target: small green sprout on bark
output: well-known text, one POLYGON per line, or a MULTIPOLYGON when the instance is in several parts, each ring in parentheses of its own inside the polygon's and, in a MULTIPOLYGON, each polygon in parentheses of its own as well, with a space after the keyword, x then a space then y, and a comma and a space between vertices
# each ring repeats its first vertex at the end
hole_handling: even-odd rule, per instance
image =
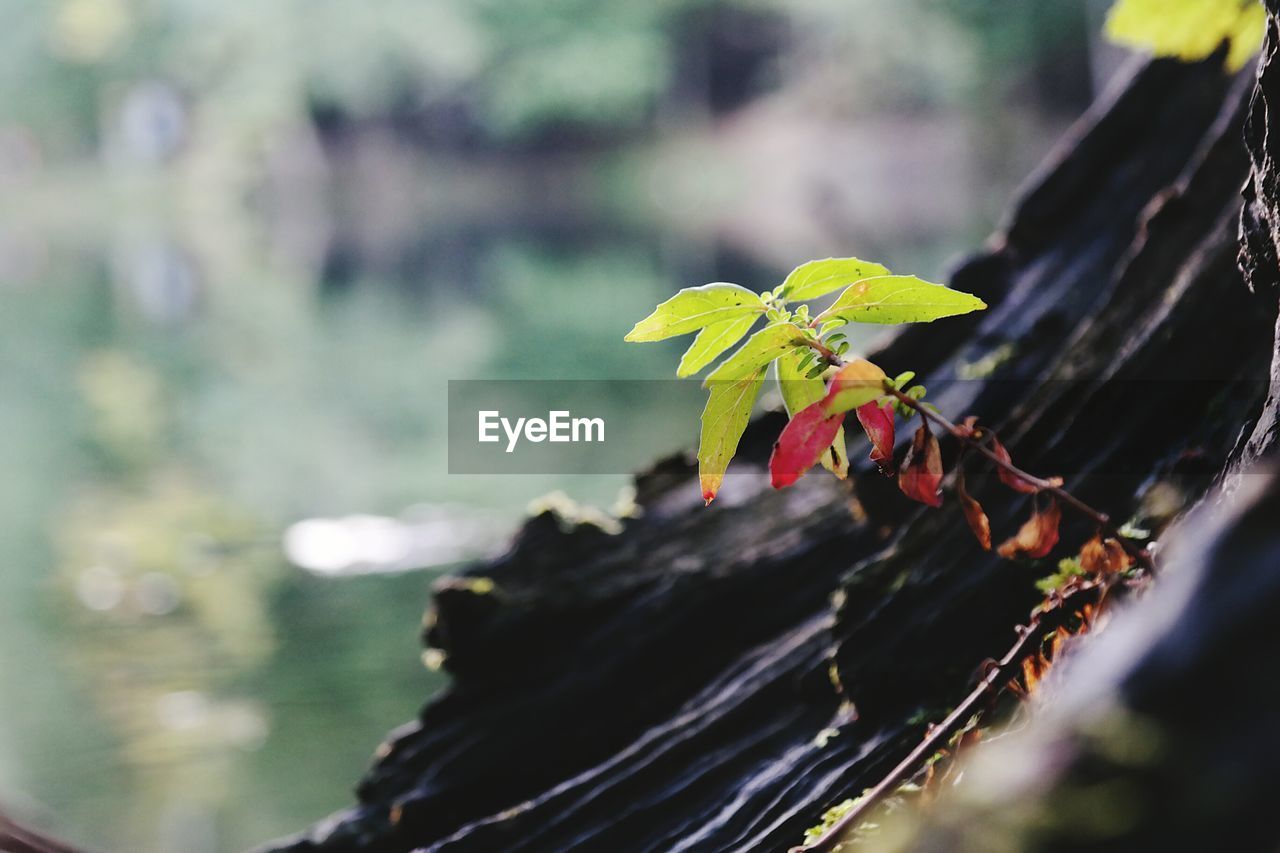
MULTIPOLYGON (((682 290, 633 327, 625 340, 643 343, 698 332, 676 371, 682 378, 697 373, 735 346, 762 320, 764 325, 709 373, 704 383, 710 395, 703 413, 699 452, 699 476, 704 499, 710 504, 719 489, 771 364, 792 421, 781 438, 771 467, 775 487, 790 485, 818 461, 842 479, 848 471, 843 425, 846 412, 859 409, 859 419, 873 441, 877 462, 891 460, 894 400, 887 393, 885 372, 864 359, 842 360, 850 345, 839 331, 850 322, 885 324, 924 322, 984 309, 986 305, 977 297, 911 276, 893 275, 882 265, 853 258, 831 258, 805 263, 793 270, 778 287, 758 294, 735 284, 717 283, 682 290), (818 312, 807 303, 841 290, 830 306, 818 312)), ((918 401, 924 390, 907 389, 918 401)))
POLYGON ((789 487, 819 463, 843 480, 849 471, 845 432, 847 414, 852 411, 871 444, 870 458, 885 475, 896 476, 900 490, 913 500, 935 507, 942 505, 941 485, 945 474, 935 426, 962 446, 956 467, 955 490, 966 522, 984 549, 992 549, 990 523, 980 503, 966 490, 963 465, 969 453, 987 458, 1006 487, 1033 496, 1032 514, 1016 533, 996 549, 1001 556, 1036 560, 1046 557, 1057 543, 1062 503, 1095 521, 1102 541, 1111 542, 1145 567, 1151 560, 1143 548, 1118 535, 1108 518, 1063 490, 1060 478, 1038 478, 1016 467, 996 435, 971 417, 955 425, 924 400, 926 391, 910 370, 892 377, 868 359, 848 355, 850 345, 842 331, 850 323, 897 324, 930 322, 987 308, 979 297, 911 276, 891 274, 883 265, 854 258, 831 258, 802 263, 774 289, 757 293, 735 284, 717 283, 682 290, 661 304, 626 335, 627 341, 644 342, 697 333, 676 370, 681 377, 693 375, 733 350, 710 370, 703 384, 710 392, 702 415, 698 455, 700 488, 708 505, 718 493, 771 365, 790 419, 775 443, 769 466, 774 488, 789 487), (896 418, 919 416, 921 421, 899 465, 895 465, 896 418), (839 292, 829 306, 819 311, 809 302, 839 292))

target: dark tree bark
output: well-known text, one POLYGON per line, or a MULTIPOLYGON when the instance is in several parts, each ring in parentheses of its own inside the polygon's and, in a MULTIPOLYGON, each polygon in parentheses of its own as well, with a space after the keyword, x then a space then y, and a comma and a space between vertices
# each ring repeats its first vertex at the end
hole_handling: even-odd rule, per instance
MULTIPOLYGON (((827 807, 876 783, 968 689, 983 660, 1002 654, 1040 595, 1033 582, 1050 568, 1000 560, 975 545, 950 497, 942 510, 920 510, 865 463, 847 485, 813 474, 783 493, 769 490, 763 466, 784 419, 770 414, 752 423, 735 464, 743 471, 711 509, 702 510, 694 470, 685 458, 667 459, 636 479, 641 513, 616 534, 551 513, 529 519, 504 557, 467 573, 495 581, 492 593, 456 580, 439 585, 426 642, 443 652, 454 683, 386 742, 358 790, 358 804, 277 849, 299 851, 781 850, 796 843, 827 807)), ((1140 68, 1087 115, 1036 177, 988 248, 957 271, 952 282, 991 304, 983 314, 907 330, 873 358, 890 371, 917 369, 942 412, 958 417, 972 412, 997 428, 1021 466, 1037 473, 1064 475, 1074 493, 1120 520, 1133 516, 1157 528, 1201 499, 1225 470, 1262 454, 1275 433, 1275 399, 1266 396, 1276 317, 1275 186, 1265 139, 1267 76, 1251 109, 1253 80, 1224 74, 1215 60, 1193 66, 1158 60, 1140 68), (1241 131, 1250 115, 1253 186, 1245 216, 1247 288, 1236 263, 1242 187, 1252 168, 1241 131)), ((1266 533, 1265 504, 1245 512, 1249 527, 1214 527, 1216 537, 1245 536, 1247 564, 1260 570, 1275 550, 1249 544, 1266 533)), ((998 534, 1011 534, 1028 507, 973 478, 998 534)), ((1063 542, 1079 544, 1094 530, 1074 519, 1063 527, 1063 542)), ((1173 700, 1154 691, 1152 705, 1173 700)))
MULTIPOLYGON (((1163 578, 1150 596, 1118 615, 1112 627, 1074 653, 1022 732, 982 751, 963 785, 929 816, 927 827, 904 846, 915 851, 987 851, 995 841, 1005 848, 1030 851, 1275 850, 1280 843, 1280 831, 1271 812, 1280 789, 1275 770, 1280 761, 1280 687, 1272 673, 1280 648, 1280 463, 1275 449, 1280 430, 1280 334, 1278 330, 1262 411, 1245 422, 1244 443, 1218 488, 1174 531, 1163 578), (1017 778, 997 768, 1018 767, 1017 778)), ((1279 101, 1280 0, 1268 0, 1268 34, 1244 128, 1250 165, 1240 224, 1239 267, 1269 320, 1280 293, 1280 173, 1277 168, 1274 110, 1279 101)))

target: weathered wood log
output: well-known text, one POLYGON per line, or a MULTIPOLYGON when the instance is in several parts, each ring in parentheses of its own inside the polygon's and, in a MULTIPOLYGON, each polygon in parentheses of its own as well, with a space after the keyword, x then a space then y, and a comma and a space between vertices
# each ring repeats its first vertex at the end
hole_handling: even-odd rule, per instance
MULTIPOLYGON (((688 459, 667 459, 637 478, 639 513, 616 534, 550 512, 528 520, 504 557, 438 586, 425 640, 443 654, 454 683, 384 745, 359 788, 357 805, 275 849, 301 851, 779 850, 796 843, 827 807, 870 786, 918 741, 926 725, 961 698, 983 660, 1001 653, 1039 595, 1032 583, 1046 568, 999 560, 976 546, 955 509, 919 510, 865 463, 846 486, 813 474, 786 492, 769 491, 763 466, 783 420, 776 413, 754 421, 739 453, 744 476, 728 482, 717 505, 704 511, 688 459), (491 578, 492 591, 467 579, 491 578)), ((1037 473, 1061 473, 1079 496, 1117 517, 1161 524, 1200 498, 1223 468, 1257 451, 1242 440, 1262 425, 1276 314, 1275 291, 1245 288, 1236 264, 1240 188, 1251 168, 1240 138, 1253 81, 1226 76, 1213 61, 1193 66, 1157 60, 1142 67, 1091 111, 1034 180, 989 248, 955 273, 954 284, 987 300, 989 312, 905 332, 873 357, 890 371, 911 368, 925 376, 938 407, 956 416, 972 413, 998 428, 1020 464, 1037 473)), ((1027 504, 978 484, 997 532, 1013 531, 1027 504)), ((1093 531, 1076 522, 1064 525, 1064 542, 1079 543, 1093 531)))
POLYGON ((1280 472, 1269 464, 1253 468, 1228 498, 1202 506, 1177 532, 1164 577, 1149 597, 1120 613, 1107 629, 1071 654, 1019 732, 976 751, 966 763, 965 783, 931 808, 926 828, 900 849, 978 853, 998 848, 1026 851, 1275 850, 1280 833, 1270 809, 1278 792, 1275 774, 1280 748, 1274 722, 1280 718, 1280 689, 1270 671, 1280 647, 1275 625, 1280 609, 1280 472))
MULTIPOLYGON (((1162 578, 1151 595, 1120 613, 1106 632, 1080 645, 1050 684, 1021 732, 978 751, 968 765, 964 784, 931 811, 926 828, 900 848, 921 851, 986 851, 998 847, 1026 851, 1275 850, 1280 837, 1271 809, 1277 794, 1276 767, 1280 760, 1280 691, 1270 671, 1280 650, 1280 571, 1280 463, 1276 451, 1280 430, 1280 337, 1277 333, 1265 401, 1220 487, 1174 532, 1162 578)), ((1280 102, 1280 1, 1268 0, 1268 36, 1245 126, 1250 169, 1240 227, 1240 267, 1251 290, 1272 307, 1280 295, 1280 174, 1277 170, 1275 106, 1280 102)))

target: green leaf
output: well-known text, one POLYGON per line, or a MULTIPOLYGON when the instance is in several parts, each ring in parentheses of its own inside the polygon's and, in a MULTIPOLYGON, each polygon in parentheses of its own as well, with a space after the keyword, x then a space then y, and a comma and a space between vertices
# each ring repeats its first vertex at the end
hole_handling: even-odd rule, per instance
POLYGON ((693 375, 708 365, 717 357, 740 340, 757 320, 757 315, 753 313, 745 316, 710 325, 703 328, 683 356, 677 370, 677 376, 684 377, 693 375))
POLYGON ((794 269, 783 282, 782 295, 789 301, 798 302, 819 297, 867 278, 888 275, 890 271, 882 265, 853 258, 829 258, 807 262, 794 269))
POLYGON ((793 416, 798 412, 824 397, 826 393, 825 382, 816 378, 812 379, 805 377, 808 370, 806 364, 813 350, 803 351, 796 349, 784 353, 777 361, 777 380, 784 404, 789 416, 793 416))
POLYGON ((734 284, 714 283, 702 286, 684 289, 656 307, 650 315, 641 321, 625 336, 625 340, 631 342, 655 341, 696 331, 710 325, 736 319, 763 311, 765 307, 759 296, 751 291, 734 284))
POLYGON ((704 500, 709 503, 713 500, 723 481, 726 470, 749 420, 754 403, 765 376, 765 367, 759 367, 755 372, 733 380, 709 381, 710 394, 702 415, 698 457, 699 465, 699 480, 704 500))
POLYGON ((911 276, 883 276, 863 280, 847 288, 828 309, 818 316, 819 322, 837 317, 852 322, 891 324, 932 321, 940 318, 962 314, 987 308, 986 304, 975 296, 911 276))
POLYGON ((1108 14, 1105 30, 1109 39, 1123 45, 1152 51, 1155 55, 1176 57, 1185 61, 1197 61, 1209 57, 1225 39, 1231 43, 1225 65, 1232 71, 1238 71, 1261 47, 1266 27, 1266 14, 1262 3, 1250 0, 1118 0, 1108 14))
POLYGON ((783 323, 767 326, 754 334, 731 356, 715 368, 707 378, 707 382, 740 379, 751 375, 768 365, 789 350, 802 346, 803 334, 802 329, 790 324, 783 323))

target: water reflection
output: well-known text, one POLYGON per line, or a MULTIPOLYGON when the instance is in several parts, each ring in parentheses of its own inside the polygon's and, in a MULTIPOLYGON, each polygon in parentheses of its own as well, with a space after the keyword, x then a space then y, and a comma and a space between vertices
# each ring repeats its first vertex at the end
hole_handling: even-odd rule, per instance
POLYGON ((319 575, 340 575, 396 572, 425 567, 456 564, 494 550, 494 532, 511 521, 505 514, 458 507, 423 504, 409 508, 399 518, 365 515, 307 519, 291 525, 284 533, 283 552, 291 563, 319 575))

